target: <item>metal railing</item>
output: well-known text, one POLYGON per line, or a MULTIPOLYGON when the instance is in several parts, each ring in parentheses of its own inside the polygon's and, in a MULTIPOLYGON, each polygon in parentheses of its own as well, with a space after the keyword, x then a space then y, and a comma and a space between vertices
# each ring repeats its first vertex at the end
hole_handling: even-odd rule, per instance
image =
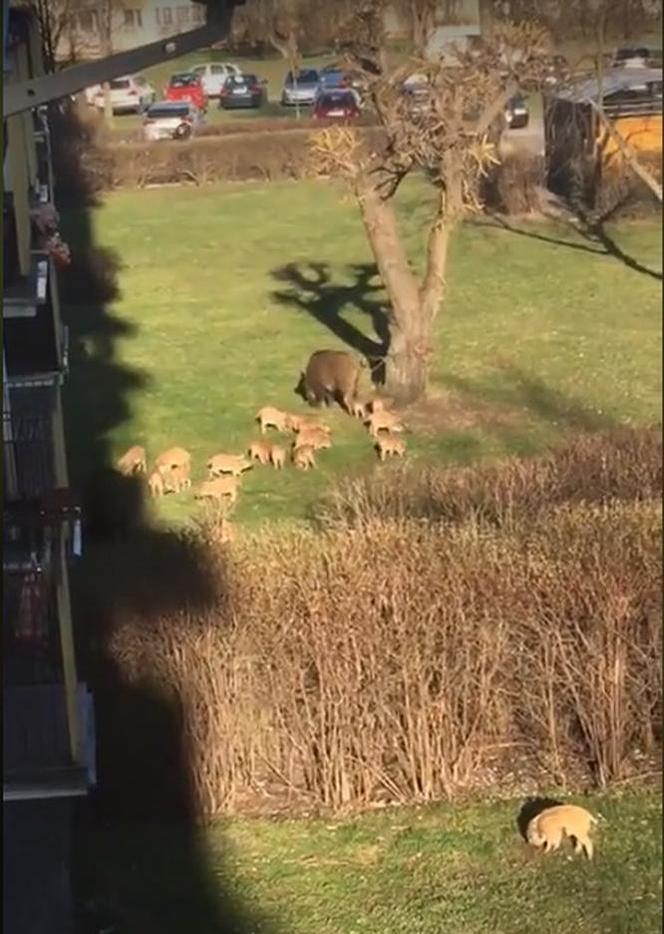
POLYGON ((28 414, 11 411, 3 411, 3 452, 4 502, 13 502, 19 500, 34 499, 56 486, 52 420, 51 413, 28 414))
POLYGON ((3 684, 10 685, 40 684, 59 683, 63 679, 55 583, 53 572, 43 570, 35 570, 22 573, 3 573, 3 684))

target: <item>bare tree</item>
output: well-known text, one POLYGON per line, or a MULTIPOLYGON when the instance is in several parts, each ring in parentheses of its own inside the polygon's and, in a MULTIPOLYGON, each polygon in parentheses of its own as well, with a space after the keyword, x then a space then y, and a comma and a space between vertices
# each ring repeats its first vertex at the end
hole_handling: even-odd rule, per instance
POLYGON ((538 26, 502 24, 472 52, 457 52, 453 62, 415 57, 400 65, 391 65, 386 51, 381 0, 366 0, 349 25, 350 46, 349 63, 363 75, 365 95, 375 111, 383 131, 384 144, 370 151, 356 130, 348 128, 327 128, 314 135, 312 144, 313 164, 319 172, 344 178, 354 196, 379 273, 388 296, 387 322, 390 340, 385 365, 387 391, 400 404, 408 404, 425 394, 434 323, 444 298, 449 243, 456 227, 466 213, 480 208, 478 187, 490 164, 497 161, 496 146, 504 107, 516 90, 538 80, 540 66, 536 55, 545 46, 546 36, 538 26), (412 268, 395 218, 394 197, 402 181, 413 172, 425 172, 436 189, 421 278, 412 268), (414 72, 426 78, 416 105, 404 89, 404 80, 414 72))

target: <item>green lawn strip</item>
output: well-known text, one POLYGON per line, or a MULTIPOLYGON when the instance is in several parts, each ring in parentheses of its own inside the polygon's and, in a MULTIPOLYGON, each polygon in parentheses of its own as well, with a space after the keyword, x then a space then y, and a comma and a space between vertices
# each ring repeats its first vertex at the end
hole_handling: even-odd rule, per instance
POLYGON ((82 846, 88 864, 86 884, 96 886, 97 897, 124 921, 123 932, 175 931, 178 919, 188 916, 196 931, 234 931, 398 934, 409 931, 428 934, 451 930, 462 934, 536 932, 541 930, 649 934, 661 928, 661 802, 655 793, 644 792, 621 796, 592 797, 582 803, 605 818, 599 829, 596 859, 591 863, 573 855, 569 843, 547 858, 527 847, 518 833, 515 820, 521 803, 515 800, 386 810, 346 820, 226 820, 189 838, 181 829, 93 831, 82 846), (226 917, 234 912, 237 926, 213 926, 209 918, 216 910, 226 917))

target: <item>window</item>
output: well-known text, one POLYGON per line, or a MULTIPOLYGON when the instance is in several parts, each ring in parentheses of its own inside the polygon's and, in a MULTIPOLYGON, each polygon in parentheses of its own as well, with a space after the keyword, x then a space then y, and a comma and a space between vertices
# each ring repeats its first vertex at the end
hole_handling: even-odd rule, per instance
POLYGON ((191 6, 191 18, 194 23, 204 23, 204 11, 200 4, 196 3, 191 6))
POLYGON ((212 74, 225 74, 227 69, 222 65, 211 65, 210 70, 212 74))
POLYGON ((157 10, 157 21, 159 25, 166 26, 170 26, 172 23, 172 9, 169 7, 165 7, 157 10))
POLYGON ((186 6, 179 6, 176 11, 178 23, 188 22, 190 17, 190 7, 186 6))
POLYGON ((133 29, 138 27, 142 27, 142 14, 140 10, 128 9, 124 9, 124 22, 125 28, 133 29))

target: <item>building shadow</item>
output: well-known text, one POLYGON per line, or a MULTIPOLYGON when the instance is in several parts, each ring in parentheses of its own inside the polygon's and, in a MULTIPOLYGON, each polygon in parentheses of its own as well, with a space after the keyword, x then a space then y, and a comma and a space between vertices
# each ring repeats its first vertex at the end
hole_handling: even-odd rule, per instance
POLYGON ((384 382, 384 359, 388 351, 390 342, 386 304, 382 296, 382 287, 375 264, 355 264, 349 267, 350 283, 335 282, 329 264, 318 262, 314 263, 291 263, 271 271, 273 279, 282 286, 272 293, 272 297, 282 306, 303 311, 310 315, 350 348, 365 358, 371 370, 373 381, 378 384, 384 382), (346 308, 357 310, 367 318, 374 335, 369 336, 344 316, 346 308))
POLYGON ((62 318, 70 333, 70 370, 64 386, 65 426, 72 487, 82 495, 84 510, 84 553, 72 570, 72 593, 80 679, 88 682, 94 697, 97 737, 97 787, 77 808, 72 869, 79 931, 172 932, 193 931, 210 934, 276 929, 256 908, 242 905, 224 883, 223 855, 216 852, 213 867, 200 829, 191 776, 191 760, 183 738, 183 715, 174 692, 143 669, 129 679, 112 648, 117 628, 129 619, 167 621, 217 605, 223 585, 204 548, 193 538, 150 523, 144 482, 115 472, 110 440, 114 431, 131 417, 132 397, 149 387, 149 376, 121 361, 120 343, 137 332, 113 312, 111 303, 118 297, 119 257, 95 243, 94 213, 99 205, 93 179, 85 167, 85 150, 95 142, 74 105, 53 105, 50 115, 57 200, 63 237, 71 247, 72 265, 61 274, 62 318))

